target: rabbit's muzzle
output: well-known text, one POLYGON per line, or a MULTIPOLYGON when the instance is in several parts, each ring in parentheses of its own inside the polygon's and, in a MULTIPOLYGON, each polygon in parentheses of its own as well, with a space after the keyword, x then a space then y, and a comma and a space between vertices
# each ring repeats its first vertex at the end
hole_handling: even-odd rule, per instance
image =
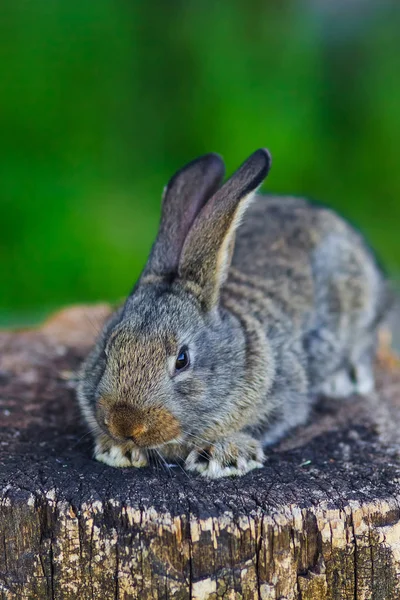
POLYGON ((128 404, 115 404, 110 410, 106 419, 107 427, 111 435, 115 438, 133 441, 136 446, 143 448, 147 448, 161 445, 175 439, 180 436, 181 430, 178 420, 166 409, 162 407, 142 407, 138 408, 128 404))

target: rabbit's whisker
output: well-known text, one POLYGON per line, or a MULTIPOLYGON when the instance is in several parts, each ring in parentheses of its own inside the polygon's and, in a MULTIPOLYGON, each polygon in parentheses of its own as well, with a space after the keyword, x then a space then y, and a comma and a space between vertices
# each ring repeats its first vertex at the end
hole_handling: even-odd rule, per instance
POLYGON ((172 477, 171 473, 171 469, 166 461, 162 455, 158 450, 159 449, 155 448, 155 451, 161 460, 164 466, 170 477, 172 477))
POLYGON ((212 443, 208 440, 206 440, 206 439, 199 436, 186 431, 182 432, 189 437, 197 440, 202 443, 207 444, 205 445, 209 445, 212 443))
POLYGON ((155 466, 157 470, 157 475, 159 472, 159 466, 160 468, 159 460, 158 456, 152 450, 148 453, 149 455, 151 464, 155 466))
POLYGON ((102 326, 93 322, 92 318, 87 314, 89 313, 84 313, 84 315, 88 323, 89 323, 96 335, 99 335, 101 331, 102 326))
MULTIPOLYGON (((175 463, 185 475, 188 479, 190 479, 189 475, 179 462, 177 462, 175 463)), ((178 458, 181 462, 184 462, 184 460, 182 456, 178 453, 176 453, 176 454, 178 458)))
POLYGON ((77 440, 70 448, 70 450, 74 449, 81 441, 89 435, 96 433, 97 429, 98 428, 95 428, 88 431, 77 440))

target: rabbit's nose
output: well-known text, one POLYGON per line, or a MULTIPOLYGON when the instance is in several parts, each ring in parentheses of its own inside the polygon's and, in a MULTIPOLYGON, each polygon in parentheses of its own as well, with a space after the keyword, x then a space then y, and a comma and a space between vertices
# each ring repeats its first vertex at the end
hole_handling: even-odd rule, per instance
POLYGON ((176 418, 165 408, 161 407, 137 408, 131 405, 125 404, 117 404, 110 410, 108 428, 110 432, 114 437, 131 440, 138 446, 143 448, 163 444, 179 436, 180 434, 180 425, 176 418))
POLYGON ((148 431, 148 427, 144 424, 138 424, 132 429, 131 436, 134 437, 140 437, 140 436, 148 431))
POLYGON ((128 437, 134 442, 138 445, 140 445, 140 441, 143 437, 149 430, 148 426, 146 424, 140 423, 142 424, 136 424, 132 429, 129 436, 128 437))

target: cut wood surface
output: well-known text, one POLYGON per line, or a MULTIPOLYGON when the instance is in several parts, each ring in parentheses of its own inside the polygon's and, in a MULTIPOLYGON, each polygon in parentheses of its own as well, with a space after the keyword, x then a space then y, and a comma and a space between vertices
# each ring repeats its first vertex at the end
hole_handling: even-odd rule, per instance
POLYGON ((70 600, 155 598, 196 599, 235 598, 287 600, 390 600, 400 599, 400 462, 397 451, 400 416, 400 369, 393 358, 382 353, 382 364, 377 366, 378 392, 373 397, 321 402, 307 425, 270 451, 266 467, 237 479, 206 481, 173 466, 168 470, 156 465, 143 469, 113 469, 92 459, 92 441, 80 416, 71 379, 109 311, 108 305, 70 308, 56 315, 37 330, 1 333, 0 346, 0 599, 66 599, 70 600))

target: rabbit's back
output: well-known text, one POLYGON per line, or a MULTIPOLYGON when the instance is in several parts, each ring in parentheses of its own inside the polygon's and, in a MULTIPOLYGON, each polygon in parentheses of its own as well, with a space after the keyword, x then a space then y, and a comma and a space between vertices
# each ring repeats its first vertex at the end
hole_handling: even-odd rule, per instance
POLYGON ((383 318, 387 304, 387 294, 383 276, 372 253, 359 233, 333 211, 300 198, 267 196, 259 195, 249 209, 244 221, 238 229, 234 254, 224 294, 239 304, 246 304, 246 308, 278 338, 284 335, 301 340, 308 362, 308 372, 311 386, 316 386, 348 360, 358 360, 363 352, 372 352, 377 326, 383 318))

